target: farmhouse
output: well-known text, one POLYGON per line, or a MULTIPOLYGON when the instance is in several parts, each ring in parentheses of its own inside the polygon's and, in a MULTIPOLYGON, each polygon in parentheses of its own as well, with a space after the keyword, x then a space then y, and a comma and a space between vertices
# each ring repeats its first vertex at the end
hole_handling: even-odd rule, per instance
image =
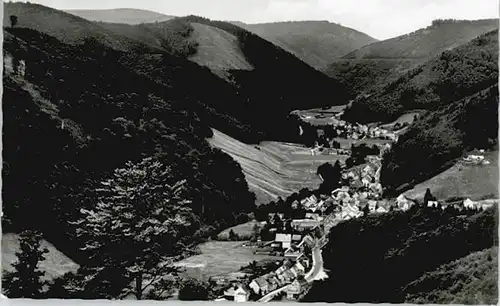
POLYGON ((223 293, 226 300, 228 300, 238 302, 247 302, 249 297, 249 292, 240 286, 236 287, 233 287, 223 293))
POLYGON ((305 218, 308 219, 319 221, 320 219, 320 215, 317 213, 306 213, 305 218))
POLYGON ((291 246, 292 238, 292 234, 277 233, 275 239, 275 243, 279 243, 281 248, 286 249, 290 248, 291 246))
POLYGON ((288 299, 295 299, 301 292, 301 286, 299 281, 297 280, 296 279, 293 283, 288 286, 286 291, 288 299))
POLYGON ((428 201, 427 206, 430 207, 435 207, 437 208, 439 204, 439 202, 437 201, 428 201))
POLYGON ((292 237, 292 242, 300 242, 302 238, 303 237, 299 234, 293 234, 292 237))
POLYGON ((262 294, 269 291, 269 284, 265 278, 261 277, 260 277, 256 279, 255 279, 250 283, 249 287, 257 294, 261 293, 262 294))
POLYGON ((316 220, 304 219, 295 219, 297 220, 292 220, 291 224, 294 229, 300 230, 311 229, 319 225, 321 223, 320 222, 316 220))
POLYGON ((402 193, 396 200, 397 206, 400 209, 404 211, 409 209, 414 203, 403 195, 402 193))
POLYGON ((302 254, 300 251, 295 251, 291 249, 287 249, 289 250, 285 251, 285 255, 284 253, 285 258, 289 258, 295 260, 296 260, 303 255, 302 254))

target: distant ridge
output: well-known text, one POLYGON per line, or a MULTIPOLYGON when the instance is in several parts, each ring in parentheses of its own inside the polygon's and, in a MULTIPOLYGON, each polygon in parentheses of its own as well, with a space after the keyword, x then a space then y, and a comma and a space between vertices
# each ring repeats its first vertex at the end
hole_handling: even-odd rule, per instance
POLYGON ((135 25, 136 24, 168 21, 175 17, 148 10, 128 8, 118 8, 116 9, 103 9, 87 10, 83 9, 73 10, 65 10, 69 13, 86 19, 92 21, 96 21, 114 23, 122 23, 135 25))
POLYGON ((357 30, 324 20, 320 21, 291 21, 251 24, 247 24, 237 21, 230 22, 246 29, 292 53, 310 65, 318 69, 323 69, 336 58, 343 56, 348 53, 364 46, 379 41, 357 30))
POLYGON ((365 93, 378 90, 388 83, 395 80, 413 68, 424 63, 444 51, 458 47, 485 33, 498 29, 498 19, 485 19, 483 20, 436 20, 429 26, 410 33, 382 41, 372 43, 347 54, 340 59, 333 60, 324 71, 327 75, 337 78, 350 88, 353 97, 365 93))

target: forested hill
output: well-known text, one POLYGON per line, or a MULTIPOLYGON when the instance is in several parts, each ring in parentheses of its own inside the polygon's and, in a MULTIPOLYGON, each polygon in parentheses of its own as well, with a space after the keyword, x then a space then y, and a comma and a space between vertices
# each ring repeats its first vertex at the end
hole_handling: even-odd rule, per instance
POLYGON ((357 99, 350 108, 345 111, 345 119, 359 122, 390 121, 395 119, 405 111, 413 109, 434 109, 473 94, 498 82, 498 30, 494 30, 479 37, 466 44, 442 53, 435 58, 412 70, 374 94, 357 99))
MULTIPOLYGON (((70 44, 79 44, 92 40, 114 49, 126 52, 119 60, 122 64, 160 84, 181 90, 185 95, 198 101, 203 109, 199 114, 201 118, 223 132, 240 140, 254 143, 264 139, 286 140, 290 135, 286 118, 290 111, 296 109, 306 109, 344 103, 347 96, 344 86, 311 67, 294 56, 260 37, 230 23, 213 21, 201 17, 191 16, 156 23, 135 25, 97 22, 92 22, 76 16, 40 5, 27 3, 4 3, 5 15, 18 15, 18 27, 26 27, 44 32, 70 44)), ((3 25, 10 24, 7 19, 3 25)))
POLYGON ((85 10, 82 9, 78 10, 67 10, 66 12, 86 19, 92 21, 98 21, 114 23, 118 23, 135 24, 157 22, 162 22, 173 18, 175 17, 147 10, 124 8, 119 9, 107 9, 85 10))
POLYGON ((189 211, 193 224, 183 243, 189 244, 235 222, 238 215, 250 212, 254 205, 254 195, 250 193, 239 165, 227 155, 210 147, 205 139, 213 134, 208 126, 198 115, 199 106, 180 92, 153 82, 131 71, 118 62, 123 54, 94 41, 78 46, 67 45, 48 35, 26 28, 4 29, 4 84, 3 103, 4 119, 3 182, 3 231, 8 232, 28 228, 40 228, 49 240, 68 256, 83 264, 89 255, 75 251, 84 243, 74 237, 74 228, 67 222, 75 219, 81 208, 92 208, 97 202, 95 192, 101 182, 119 168, 124 168, 127 161, 137 162, 150 156, 169 169, 174 181, 187 180, 187 192, 191 201, 189 211), (22 59, 25 63, 25 76, 14 71, 22 59))
MULTIPOLYGON (((192 30, 177 45, 184 43, 191 51, 184 56, 201 65, 209 67, 214 73, 221 75, 230 83, 237 88, 239 94, 245 98, 249 107, 245 112, 249 122, 253 122, 267 130, 275 130, 276 121, 285 116, 291 111, 297 109, 304 109, 344 103, 347 97, 347 91, 334 79, 329 78, 322 73, 314 69, 290 53, 254 34, 231 23, 215 21, 196 16, 188 16, 163 23, 144 25, 158 31, 165 27, 170 27, 175 23, 183 23, 192 30), (265 128, 267 122, 274 127, 265 128)), ((243 114, 235 117, 240 118, 243 114)))
MULTIPOLYGON (((328 243, 323 250, 324 267, 330 277, 322 281, 314 282, 313 287, 303 301, 308 302, 381 303, 402 303, 415 301, 405 295, 413 290, 404 291, 408 287, 415 287, 412 283, 423 276, 425 272, 430 272, 444 265, 473 253, 498 245, 497 229, 498 219, 498 211, 496 206, 482 212, 472 211, 459 211, 450 206, 446 209, 413 206, 410 210, 390 212, 386 214, 375 214, 342 222, 331 230, 328 243)), ((435 283, 426 282, 430 286, 418 288, 420 296, 426 296, 436 289, 435 283)), ((496 300, 496 292, 490 292, 494 296, 485 297, 485 300, 496 300)), ((470 297, 474 304, 480 304, 476 297, 470 297)), ((435 278, 436 282, 445 279, 435 278)), ((447 284, 442 282, 443 290, 447 284)), ((432 301, 432 296, 427 297, 432 301)))
POLYGON ((402 191, 397 188, 403 185, 409 187, 424 181, 452 166, 455 160, 467 152, 478 148, 493 149, 497 148, 498 128, 498 83, 488 88, 475 94, 425 114, 421 119, 417 120, 384 157, 381 173, 381 180, 385 188, 386 194, 395 196, 402 191))
POLYGON ((487 19, 483 20, 436 20, 429 26, 408 34, 403 35, 371 44, 345 55, 342 59, 335 60, 325 69, 325 73, 342 81, 349 89, 353 96, 365 93, 375 92, 388 83, 395 80, 411 69, 422 64, 443 52, 467 43, 471 40, 485 33, 498 29, 498 19, 487 19))
POLYGON ((389 121, 408 110, 415 109, 427 109, 399 139, 390 152, 385 155, 381 173, 381 179, 387 194, 397 196, 398 188, 403 185, 410 186, 424 181, 439 173, 452 165, 454 160, 470 150, 477 148, 491 149, 495 147, 498 133, 498 30, 485 34, 464 45, 443 53, 438 57, 417 68, 386 87, 378 93, 368 97, 356 100, 346 112, 345 117, 358 122, 375 121, 389 121))
POLYGON ((292 21, 288 22, 282 22, 251 24, 246 24, 239 22, 234 22, 235 24, 252 32, 290 52, 317 69, 323 69, 335 59, 343 56, 357 49, 375 42, 377 42, 377 40, 363 33, 347 27, 342 26, 338 24, 326 21, 292 21))

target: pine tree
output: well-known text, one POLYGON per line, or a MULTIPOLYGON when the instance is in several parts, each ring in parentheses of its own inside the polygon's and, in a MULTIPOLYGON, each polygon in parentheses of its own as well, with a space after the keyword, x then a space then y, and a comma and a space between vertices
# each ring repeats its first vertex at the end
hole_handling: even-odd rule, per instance
POLYGON ((94 209, 89 210, 81 209, 82 218, 73 224, 79 226, 77 232, 80 237, 89 241, 83 250, 93 254, 90 259, 95 264, 88 270, 92 272, 88 277, 98 291, 108 291, 110 297, 114 297, 123 289, 122 294, 134 294, 137 299, 142 299, 144 291, 162 277, 177 272, 171 265, 174 256, 179 254, 183 248, 180 240, 193 234, 196 229, 197 220, 188 205, 190 201, 184 199, 185 181, 177 181, 172 177, 170 168, 151 158, 146 158, 136 164, 129 162, 125 168, 115 170, 111 178, 102 183, 102 187, 96 190, 99 201, 94 209), (133 280, 135 285, 129 285, 133 280))
POLYGON ((252 239, 255 241, 257 241, 260 236, 260 231, 261 229, 258 223, 255 223, 252 229, 252 239))
POLYGON ((428 189, 427 187, 426 192, 424 196, 424 206, 427 207, 429 201, 432 201, 434 197, 433 197, 429 188, 428 189))
POLYGON ((25 230, 20 235, 20 251, 16 253, 18 260, 14 265, 13 263, 14 272, 7 275, 4 280, 4 282, 8 298, 42 298, 43 291, 43 287, 46 283, 40 279, 45 275, 45 272, 39 270, 38 267, 39 263, 45 259, 44 254, 48 253, 48 249, 40 247, 42 236, 39 232, 31 230, 25 230))
POLYGON ((11 27, 14 28, 18 23, 18 17, 15 15, 10 15, 10 17, 11 27))
POLYGON ((235 233, 233 229, 231 229, 229 233, 229 240, 233 241, 237 241, 239 238, 237 234, 235 233))
POLYGON ((364 215, 365 216, 366 216, 370 213, 369 206, 367 205, 365 205, 362 211, 363 211, 364 215))

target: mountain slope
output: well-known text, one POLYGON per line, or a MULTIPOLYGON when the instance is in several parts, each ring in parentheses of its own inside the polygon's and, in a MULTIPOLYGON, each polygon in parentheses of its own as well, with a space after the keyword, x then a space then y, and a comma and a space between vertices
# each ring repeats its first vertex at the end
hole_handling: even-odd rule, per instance
POLYGON ((117 9, 107 9, 85 10, 82 9, 78 10, 65 10, 70 14, 78 16, 91 21, 96 21, 112 23, 122 23, 135 25, 136 24, 144 23, 161 22, 169 20, 175 17, 147 10, 126 8, 119 8, 117 9))
MULTIPOLYGON (((18 2, 3 2, 5 16, 14 15, 18 17, 18 27, 24 27, 33 29, 47 34, 53 36, 66 43, 73 44, 81 44, 90 39, 94 39, 105 45, 117 50, 125 51, 149 48, 153 48, 150 46, 146 46, 138 41, 119 35, 105 28, 98 24, 68 13, 50 8, 39 4, 18 2)), ((4 18, 3 25, 10 26, 10 18, 4 18)))
POLYGON ((48 33, 65 42, 79 44, 90 40, 128 53, 121 54, 120 62, 127 67, 160 84, 168 86, 198 100, 200 116, 214 119, 216 123, 211 126, 243 141, 256 143, 264 138, 289 141, 297 133, 287 127, 287 116, 292 110, 319 107, 341 103, 345 100, 346 90, 334 80, 317 71, 294 56, 260 37, 229 23, 213 21, 204 18, 193 16, 178 18, 163 22, 135 25, 111 23, 94 23, 73 15, 38 5, 23 3, 5 4, 6 11, 20 15, 20 26, 36 29, 48 33), (204 34, 209 34, 213 39, 207 39, 204 34), (66 30, 75 26, 75 31, 66 30), (200 66, 210 68, 203 71, 200 66), (45 16, 50 16, 50 20, 46 20, 45 16))
POLYGON ((482 212, 468 211, 457 211, 452 208, 446 210, 417 206, 413 206, 410 210, 389 212, 385 214, 370 214, 366 217, 345 221, 332 228, 329 235, 329 241, 323 250, 324 266, 329 276, 326 280, 315 283, 303 302, 382 303, 405 303, 404 288, 410 283, 422 276, 425 272, 432 271, 443 265, 478 251, 498 245, 497 229, 498 219, 498 206, 482 212))
POLYGON ((213 71, 228 70, 251 70, 253 69, 252 65, 248 62, 243 53, 238 46, 238 38, 231 34, 218 28, 198 23, 192 23, 193 31, 191 38, 198 43, 197 52, 189 58, 198 64, 206 66, 213 71))
POLYGON ((189 244, 201 237, 209 224, 213 230, 233 224, 239 214, 252 211, 254 204, 254 195, 250 193, 240 166, 227 155, 211 147, 205 139, 212 136, 211 130, 196 113, 200 108, 195 99, 180 90, 157 84, 131 71, 119 63, 124 54, 94 42, 78 46, 64 44, 52 37, 30 29, 17 28, 4 30, 4 54, 6 59, 3 80, 4 141, 3 152, 3 221, 4 231, 15 232, 24 227, 38 228, 62 252, 80 264, 85 263, 86 255, 76 251, 85 242, 74 240, 74 229, 67 221, 74 220, 81 208, 91 208, 97 202, 93 190, 113 171, 129 161, 137 161, 151 155, 171 168, 177 179, 186 179, 191 203, 190 208, 198 224, 193 227, 194 235, 185 242, 189 244), (25 60, 26 76, 15 74, 16 62, 25 60))
POLYGON ((466 44, 442 53, 433 59, 407 73, 403 76, 371 95, 357 99, 353 104, 351 108, 347 108, 345 112, 345 118, 352 121, 365 122, 383 121, 387 122, 395 119, 405 111, 413 109, 433 109, 472 94, 497 83, 498 73, 498 30, 494 30, 479 37, 466 44))
POLYGON ((405 35, 371 44, 363 47, 346 55, 341 59, 333 62, 324 72, 333 77, 342 78, 344 84, 350 86, 351 93, 355 96, 364 92, 375 91, 385 84, 396 79, 410 69, 445 51, 466 43, 480 35, 498 28, 498 19, 489 19, 485 20, 468 21, 456 20, 435 20, 431 26, 405 35))
POLYGON ((311 173, 309 169, 300 166, 296 167, 289 163, 290 159, 283 149, 279 154, 274 154, 262 146, 253 146, 242 143, 237 140, 226 135, 217 130, 213 130, 213 136, 208 140, 210 144, 228 154, 241 165, 250 189, 256 196, 256 204, 266 204, 272 201, 276 201, 280 197, 285 198, 291 194, 303 188, 308 188, 312 190, 318 188, 321 183, 319 176, 315 172, 311 173))
MULTIPOLYGON (((255 127, 259 127, 265 132, 267 139, 283 140, 288 141, 295 135, 295 128, 291 134, 286 122, 288 114, 294 109, 305 109, 341 103, 346 98, 346 91, 336 80, 329 78, 320 72, 314 69, 294 56, 260 37, 230 23, 215 21, 196 16, 190 16, 171 20, 163 23, 146 24, 140 26, 160 35, 166 32, 169 38, 180 31, 173 30, 174 24, 181 25, 184 30, 182 35, 177 35, 178 39, 175 45, 186 52, 176 52, 177 55, 208 68, 233 88, 238 98, 217 102, 224 108, 235 108, 230 112, 232 116, 255 127)), ((151 78, 160 81, 158 77, 151 78)))
MULTIPOLYGON (((189 22, 202 24, 220 29, 237 37, 237 46, 245 57, 247 62, 254 68, 250 71, 242 69, 233 69, 229 66, 225 67, 241 91, 248 95, 258 95, 249 103, 254 103, 257 108, 263 107, 268 111, 270 104, 287 111, 298 109, 310 108, 313 104, 320 106, 338 104, 344 97, 346 93, 343 87, 334 80, 330 79, 289 53, 256 35, 230 23, 215 21, 195 16, 189 16, 184 19, 189 22), (330 95, 335 91, 335 96, 330 95)), ((208 61, 203 65, 209 65, 208 61)))
POLYGON ((335 59, 364 46, 368 45, 377 41, 377 40, 365 34, 350 28, 344 27, 338 24, 325 21, 295 21, 291 22, 284 22, 253 24, 246 24, 239 22, 235 24, 248 30, 260 36, 295 55, 313 67, 320 69, 324 68, 335 59))
POLYGON ((465 152, 476 148, 493 149, 497 143, 498 131, 498 83, 482 91, 429 113, 415 122, 384 157, 381 173, 381 180, 386 189, 387 195, 396 195, 395 191, 402 185, 406 183, 413 185, 424 181, 438 174, 453 165, 454 160, 461 157, 465 152))
POLYGON ((421 277, 408 285, 405 289, 407 295, 406 299, 406 303, 417 304, 460 304, 493 305, 498 303, 498 247, 493 248, 471 254, 454 262, 444 265, 433 271, 425 274, 421 277))

